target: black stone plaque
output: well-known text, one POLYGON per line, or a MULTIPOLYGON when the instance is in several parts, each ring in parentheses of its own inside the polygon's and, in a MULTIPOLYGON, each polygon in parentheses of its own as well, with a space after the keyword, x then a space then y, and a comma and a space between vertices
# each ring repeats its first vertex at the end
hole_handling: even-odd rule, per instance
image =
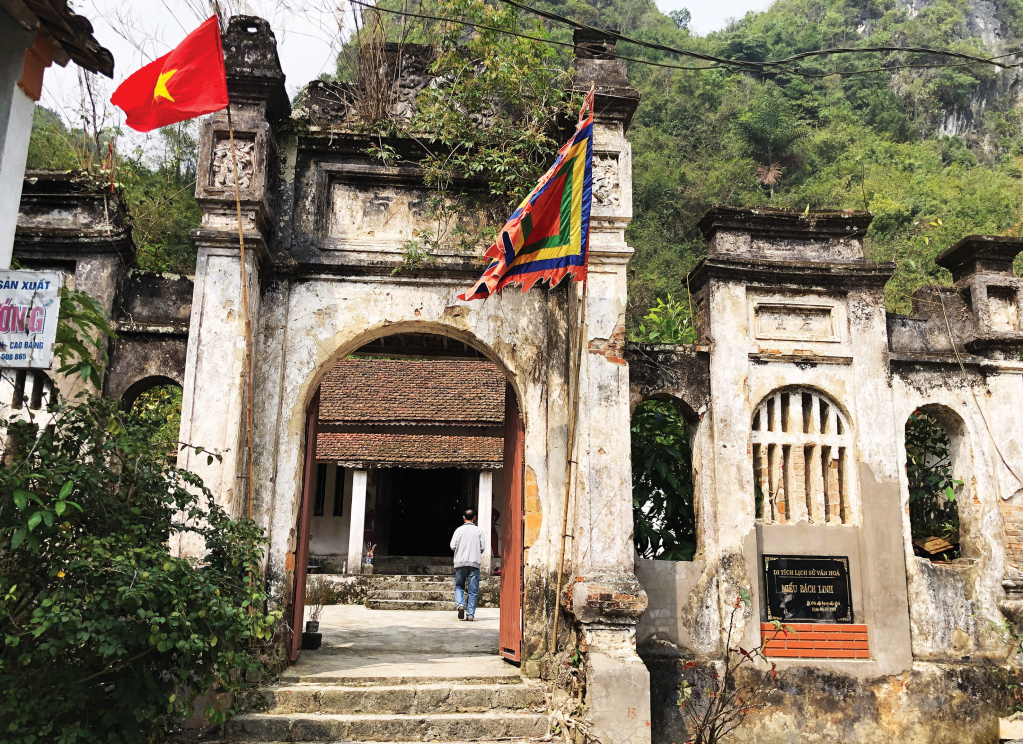
POLYGON ((803 556, 763 555, 767 601, 767 621, 795 621, 809 623, 853 623, 853 618, 850 585, 848 556, 803 556))

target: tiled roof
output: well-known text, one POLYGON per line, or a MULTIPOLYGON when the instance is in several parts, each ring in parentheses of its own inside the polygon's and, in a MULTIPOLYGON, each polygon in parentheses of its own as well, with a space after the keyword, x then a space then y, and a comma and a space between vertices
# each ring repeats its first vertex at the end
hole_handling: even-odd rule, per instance
POLYGON ((503 462, 503 439, 499 437, 329 432, 320 432, 317 438, 317 459, 338 461, 349 466, 423 468, 458 467, 467 469, 500 467, 503 462))
POLYGON ((320 399, 320 420, 325 422, 394 423, 470 425, 494 425, 504 421, 505 378, 497 366, 489 362, 461 360, 401 360, 347 359, 339 362, 322 380, 320 399))

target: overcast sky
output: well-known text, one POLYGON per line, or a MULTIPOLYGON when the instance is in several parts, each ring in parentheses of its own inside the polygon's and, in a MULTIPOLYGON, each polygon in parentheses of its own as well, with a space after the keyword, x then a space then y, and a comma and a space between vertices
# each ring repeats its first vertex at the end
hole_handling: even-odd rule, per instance
MULTIPOLYGON (((115 80, 104 84, 105 100, 122 80, 138 68, 169 51, 210 14, 203 9, 209 5, 203 0, 84 0, 75 4, 76 10, 92 21, 98 41, 113 53, 115 60, 115 80)), ((237 10, 260 16, 270 21, 278 41, 279 51, 289 96, 321 73, 332 71, 342 33, 334 10, 339 0, 228 0, 237 10)), ((701 34, 720 29, 733 17, 740 17, 750 10, 764 10, 770 3, 766 0, 655 0, 663 13, 686 6, 692 14, 691 29, 701 34)), ((76 66, 71 62, 66 69, 55 66, 46 71, 42 104, 57 111, 69 122, 76 118, 80 96, 76 66)), ((120 117, 110 123, 120 123, 120 117)))
POLYGON ((742 18, 748 11, 759 11, 766 10, 772 3, 768 0, 655 0, 658 7, 664 13, 685 7, 690 11, 692 18, 690 28, 695 32, 701 35, 724 28, 730 18, 742 18))

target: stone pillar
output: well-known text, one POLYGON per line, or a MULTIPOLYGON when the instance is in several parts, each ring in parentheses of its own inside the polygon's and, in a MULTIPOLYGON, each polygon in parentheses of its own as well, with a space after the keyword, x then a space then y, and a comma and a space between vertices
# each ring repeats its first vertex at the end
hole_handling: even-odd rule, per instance
POLYGON ((353 475, 347 566, 347 573, 357 575, 363 573, 363 554, 368 474, 366 470, 354 470, 353 475))
POLYGON ((640 97, 627 81, 625 64, 615 58, 614 40, 602 34, 576 30, 575 89, 581 92, 596 84, 589 270, 586 299, 586 346, 581 368, 577 452, 578 471, 568 532, 574 535, 572 565, 566 567, 569 586, 560 599, 578 621, 587 661, 587 707, 594 737, 618 744, 649 744, 651 733, 649 673, 636 652, 636 626, 647 605, 646 595, 634 574, 634 560, 630 449, 629 371, 625 358, 626 268, 633 251, 625 241, 625 230, 632 218, 631 148, 625 134, 640 97))
POLYGON ((29 142, 32 128, 35 100, 18 84, 22 80, 27 51, 31 49, 36 37, 25 29, 4 9, 0 8, 0 271, 10 268, 29 142))
MULTIPOLYGON (((252 333, 252 366, 245 371, 245 334, 241 304, 241 269, 234 171, 226 112, 218 112, 204 123, 201 135, 196 197, 203 210, 201 226, 192 233, 198 252, 184 380, 180 440, 205 449, 201 454, 183 450, 178 463, 201 476, 219 504, 236 516, 247 514, 249 458, 246 425, 245 375, 254 380, 254 369, 259 366, 259 334, 261 301, 260 268, 267 263, 273 230, 273 205, 268 185, 274 181, 276 158, 274 127, 288 115, 288 105, 274 37, 267 22, 255 17, 233 16, 223 40, 236 153, 245 248, 248 305, 245 309, 252 333), (208 462, 209 452, 218 453, 222 459, 208 462)), ((203 550, 200 544, 179 545, 181 554, 193 554, 203 550)), ((253 400, 259 400, 259 392, 252 387, 253 400)), ((258 492, 253 501, 262 501, 258 492)))
POLYGON ((489 574, 491 570, 491 565, 493 553, 493 547, 491 543, 492 523, 492 506, 493 470, 481 470, 479 474, 479 481, 477 505, 477 524, 484 534, 486 541, 486 549, 481 557, 481 574, 489 574))

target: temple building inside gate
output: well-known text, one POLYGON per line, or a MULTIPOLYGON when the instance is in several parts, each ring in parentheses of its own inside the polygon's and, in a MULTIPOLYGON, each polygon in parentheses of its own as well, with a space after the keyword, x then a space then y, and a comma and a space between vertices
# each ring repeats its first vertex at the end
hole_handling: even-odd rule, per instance
POLYGON ((310 556, 324 573, 361 574, 367 552, 372 549, 372 566, 451 564, 449 542, 466 509, 477 510, 479 527, 490 537, 481 568, 488 571, 499 552, 500 515, 504 512, 503 487, 505 380, 499 369, 466 345, 450 343, 443 337, 404 334, 389 340, 390 349, 381 342, 362 348, 356 356, 338 362, 321 383, 314 510, 311 525, 310 556), (422 358, 435 344, 437 359, 422 358))

